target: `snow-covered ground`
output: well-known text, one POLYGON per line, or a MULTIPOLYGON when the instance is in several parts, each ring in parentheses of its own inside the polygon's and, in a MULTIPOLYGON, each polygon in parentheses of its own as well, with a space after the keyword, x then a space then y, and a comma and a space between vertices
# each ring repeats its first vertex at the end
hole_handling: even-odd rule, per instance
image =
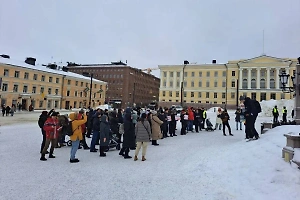
MULTIPOLYGON (((31 114, 30 121, 22 124, 14 123, 0 126, 0 199, 7 200, 21 199, 25 200, 46 199, 72 199, 76 200, 91 199, 154 199, 221 200, 225 199, 250 200, 263 200, 267 199, 278 200, 298 200, 300 196, 300 170, 281 159, 281 151, 286 142, 283 133, 300 132, 300 126, 285 126, 277 127, 263 134, 258 141, 244 142, 244 131, 236 131, 235 127, 233 111, 230 111, 231 117, 230 123, 235 137, 224 137, 219 130, 212 132, 189 133, 184 136, 179 136, 180 126, 178 122, 177 137, 164 139, 159 141, 160 146, 149 146, 145 162, 124 159, 118 155, 118 151, 109 151, 106 158, 100 158, 98 153, 91 153, 85 150, 78 150, 77 155, 81 162, 73 164, 69 163, 70 146, 55 150, 56 158, 41 163, 39 151, 42 136, 35 120, 39 113, 31 114)), ((258 117, 257 129, 260 133, 260 122, 272 120, 267 117, 258 117)), ((207 112, 214 125, 215 113, 207 112)), ((0 116, 0 123, 4 120, 0 116)), ((133 150, 129 153, 133 156, 133 150)), ((15 116, 17 120, 20 115, 15 116)))

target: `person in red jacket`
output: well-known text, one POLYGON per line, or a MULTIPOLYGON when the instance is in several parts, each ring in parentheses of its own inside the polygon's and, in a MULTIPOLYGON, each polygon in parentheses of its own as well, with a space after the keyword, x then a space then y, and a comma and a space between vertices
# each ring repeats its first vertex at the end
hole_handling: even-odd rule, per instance
POLYGON ((193 107, 189 107, 188 110, 188 131, 192 131, 193 133, 193 128, 194 116, 193 107))
POLYGON ((59 125, 57 117, 58 116, 58 112, 53 112, 50 118, 47 119, 44 124, 43 128, 46 133, 46 140, 45 145, 42 151, 40 160, 42 161, 46 161, 45 155, 50 144, 51 141, 51 146, 49 156, 49 158, 55 158, 54 154, 53 156, 54 148, 56 145, 56 141, 58 137, 58 133, 61 128, 59 125))
MULTIPOLYGON (((86 141, 85 137, 86 131, 86 125, 85 123, 81 125, 82 136, 82 140, 80 142, 84 149, 85 150, 86 150, 90 149, 87 144, 86 141)), ((84 111, 82 110, 80 110, 78 116, 77 120, 78 118, 78 120, 82 120, 83 118, 84 111)), ((80 145, 79 144, 79 149, 81 149, 80 145)))

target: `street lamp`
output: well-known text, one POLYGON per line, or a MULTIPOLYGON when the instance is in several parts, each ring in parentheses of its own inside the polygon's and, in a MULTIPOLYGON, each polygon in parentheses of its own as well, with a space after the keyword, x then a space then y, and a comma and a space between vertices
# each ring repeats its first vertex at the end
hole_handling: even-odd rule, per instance
POLYGON ((183 98, 184 88, 184 84, 183 86, 184 82, 185 70, 186 65, 187 65, 190 63, 186 60, 184 60, 183 70, 181 71, 183 71, 181 85, 181 105, 183 108, 183 100, 184 102, 183 98))
POLYGON ((93 73, 85 72, 83 72, 82 75, 85 76, 90 77, 90 87, 89 91, 90 89, 89 100, 89 106, 91 109, 91 103, 92 93, 92 89, 93 77, 93 73))

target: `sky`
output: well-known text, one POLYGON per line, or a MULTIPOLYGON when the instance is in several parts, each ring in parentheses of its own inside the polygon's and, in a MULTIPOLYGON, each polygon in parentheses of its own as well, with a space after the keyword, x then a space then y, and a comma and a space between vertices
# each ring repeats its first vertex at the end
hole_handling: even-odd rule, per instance
MULTIPOLYGON (((229 60, 236 60, 256 57, 264 53, 270 56, 285 58, 298 58, 300 54, 300 0, 294 0, 208 0, 154 0, 148 1, 144 0, 90 0, 86 1, 78 0, 43 1, 39 0, 0 0, 0 54, 7 54, 16 60, 23 60, 27 57, 36 57, 39 64, 46 64, 52 62, 75 62, 81 64, 108 63, 121 60, 136 68, 156 68, 160 65, 167 64, 182 64, 184 60, 200 63, 210 63, 214 58, 219 63, 225 63, 229 60)), ((154 70, 152 74, 159 76, 159 70, 154 70)))

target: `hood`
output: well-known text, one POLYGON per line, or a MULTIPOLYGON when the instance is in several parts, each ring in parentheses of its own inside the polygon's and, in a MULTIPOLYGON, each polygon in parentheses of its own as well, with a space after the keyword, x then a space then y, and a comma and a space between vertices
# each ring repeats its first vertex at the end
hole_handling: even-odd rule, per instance
POLYGON ((107 117, 106 115, 102 115, 101 118, 101 122, 104 122, 105 124, 107 117))
POLYGON ((73 112, 74 113, 70 113, 69 115, 69 119, 73 121, 74 120, 76 119, 77 115, 77 114, 73 112))

